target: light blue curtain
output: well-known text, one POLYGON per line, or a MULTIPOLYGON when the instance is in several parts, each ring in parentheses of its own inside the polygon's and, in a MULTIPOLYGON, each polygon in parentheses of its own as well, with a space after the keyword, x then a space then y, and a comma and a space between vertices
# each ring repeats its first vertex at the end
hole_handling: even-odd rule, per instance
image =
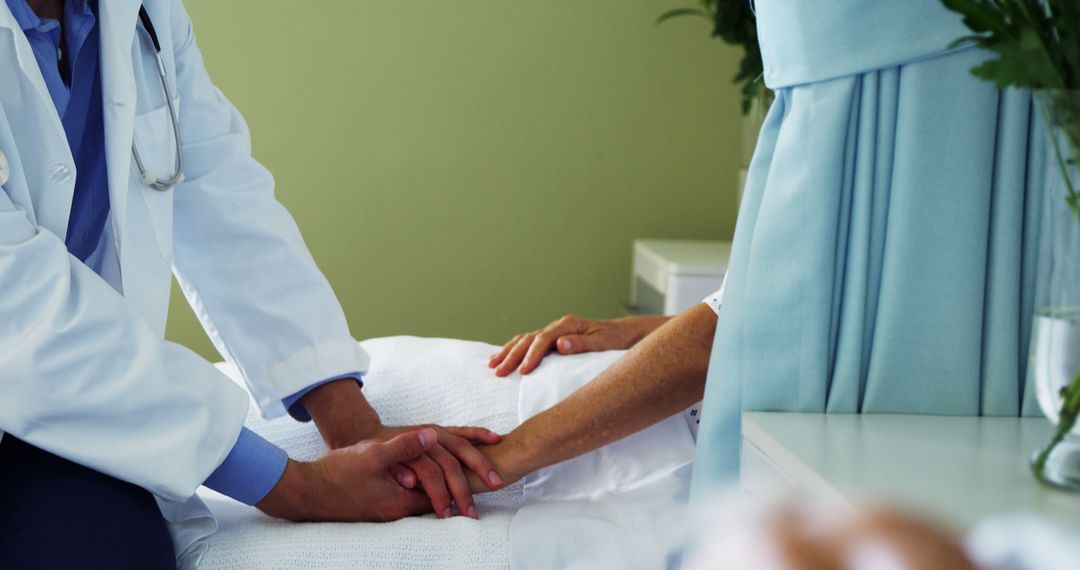
POLYGON ((757 0, 758 16, 767 80, 777 96, 764 124, 747 180, 709 370, 695 472, 697 490, 738 475, 741 412, 751 410, 850 413, 909 413, 1007 416, 1039 413, 1033 392, 1023 385, 1030 323, 1036 300, 1040 215, 1051 165, 1045 130, 1028 91, 999 91, 968 72, 987 55, 975 49, 948 50, 950 41, 966 33, 958 19, 933 0, 757 0))

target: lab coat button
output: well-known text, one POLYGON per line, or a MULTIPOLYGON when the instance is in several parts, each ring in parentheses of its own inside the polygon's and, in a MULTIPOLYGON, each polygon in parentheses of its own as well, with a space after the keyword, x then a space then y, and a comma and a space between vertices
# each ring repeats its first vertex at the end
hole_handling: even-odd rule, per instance
POLYGON ((0 150, 0 187, 7 183, 10 177, 10 170, 8 162, 5 154, 0 150))
POLYGON ((50 168, 49 173, 51 180, 60 183, 68 183, 71 179, 71 170, 67 165, 61 164, 55 164, 50 168))

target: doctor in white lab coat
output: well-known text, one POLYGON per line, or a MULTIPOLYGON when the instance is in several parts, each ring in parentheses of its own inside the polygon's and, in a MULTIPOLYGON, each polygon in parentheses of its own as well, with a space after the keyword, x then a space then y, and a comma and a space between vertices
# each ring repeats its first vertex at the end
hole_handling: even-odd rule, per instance
MULTIPOLYGON (((163 192, 146 183, 132 157, 133 140, 148 173, 168 178, 177 165, 173 122, 159 74, 154 45, 141 21, 139 0, 9 0, 0 2, 0 563, 50 567, 77 563, 40 552, 48 542, 79 544, 78 567, 151 567, 150 556, 122 534, 155 525, 120 512, 130 526, 114 525, 91 498, 101 491, 80 489, 78 470, 50 483, 60 463, 156 497, 180 565, 193 564, 213 523, 193 493, 230 460, 236 466, 223 492, 274 471, 269 487, 233 494, 275 516, 307 520, 386 520, 428 510, 449 517, 452 500, 463 514, 476 516, 459 460, 495 488, 499 477, 469 441, 493 441, 497 436, 478 429, 383 427, 359 388, 369 359, 350 336, 342 310, 306 248, 290 215, 275 199, 273 177, 251 157, 248 130, 240 115, 210 82, 181 0, 146 0, 143 4, 158 38, 182 141, 184 181, 163 192), (48 66, 42 68, 38 42, 58 23, 57 50, 75 101, 82 60, 63 62, 76 11, 81 9, 97 30, 103 151, 108 210, 98 246, 86 261, 74 256, 65 243, 80 175, 79 157, 73 155, 66 115, 59 112, 48 66), (249 397, 208 362, 182 346, 162 340, 173 273, 220 352, 237 365, 265 415, 312 416, 333 451, 313 465, 291 461, 253 434, 240 435, 249 397), (96 533, 92 539, 79 535, 83 527, 96 533)), ((114 512, 124 502, 104 491, 96 500, 114 512)))

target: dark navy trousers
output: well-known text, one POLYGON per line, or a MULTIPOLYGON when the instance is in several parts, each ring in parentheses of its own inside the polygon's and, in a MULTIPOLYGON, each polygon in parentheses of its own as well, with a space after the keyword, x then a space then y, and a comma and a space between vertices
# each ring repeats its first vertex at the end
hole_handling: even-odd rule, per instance
POLYGON ((5 434, 0 442, 0 569, 24 570, 45 569, 103 569, 176 570, 173 544, 163 517, 152 495, 146 490, 53 455, 5 434))

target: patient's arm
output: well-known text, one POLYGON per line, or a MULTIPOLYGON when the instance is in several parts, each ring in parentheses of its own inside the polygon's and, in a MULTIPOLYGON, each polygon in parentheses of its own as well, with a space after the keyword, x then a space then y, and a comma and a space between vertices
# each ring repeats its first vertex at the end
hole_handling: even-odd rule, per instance
POLYGON ((543 358, 554 350, 561 354, 572 354, 630 348, 670 319, 664 316, 635 316, 612 320, 589 320, 567 315, 536 331, 517 335, 505 344, 499 353, 491 356, 489 367, 494 368, 497 376, 507 376, 517 369, 523 374, 528 374, 538 366, 543 358))
MULTIPOLYGON (((591 382, 551 408, 529 419, 494 446, 484 448, 506 483, 519 479, 527 473, 578 456, 619 440, 687 408, 702 399, 717 316, 708 305, 698 304, 657 329, 591 382)), ((471 482, 476 492, 486 490, 477 479, 471 482)))

